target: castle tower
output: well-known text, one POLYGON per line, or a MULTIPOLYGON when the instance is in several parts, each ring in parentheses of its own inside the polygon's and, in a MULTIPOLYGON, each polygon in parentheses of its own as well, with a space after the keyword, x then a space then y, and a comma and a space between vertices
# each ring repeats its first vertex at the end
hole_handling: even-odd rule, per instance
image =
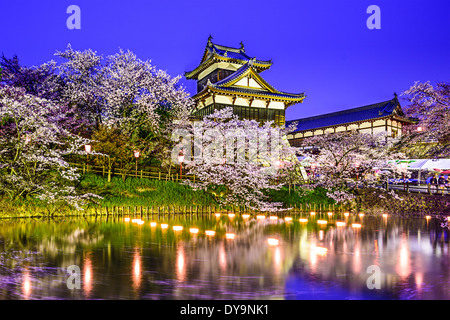
POLYGON ((232 107, 235 114, 242 118, 261 122, 273 120, 279 126, 285 126, 285 111, 289 106, 302 102, 305 97, 304 93, 294 94, 278 91, 261 77, 260 73, 270 68, 273 62, 269 61, 259 60, 246 54, 242 41, 239 48, 230 47, 214 44, 210 35, 201 62, 194 70, 184 73, 187 79, 197 80, 197 92, 193 97, 196 102, 196 106, 193 117, 201 117, 226 107, 232 107))

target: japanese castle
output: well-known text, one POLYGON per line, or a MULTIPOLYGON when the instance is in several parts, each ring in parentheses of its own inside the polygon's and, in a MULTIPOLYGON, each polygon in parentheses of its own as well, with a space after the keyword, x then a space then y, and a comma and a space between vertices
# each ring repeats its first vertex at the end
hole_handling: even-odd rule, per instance
POLYGON ((289 121, 285 122, 285 111, 288 107, 298 103, 302 103, 305 97, 304 93, 288 93, 277 90, 261 77, 261 73, 272 66, 271 60, 260 60, 250 56, 246 53, 243 43, 237 48, 214 44, 210 35, 200 63, 194 70, 184 73, 187 79, 197 80, 197 93, 192 97, 195 101, 195 109, 192 115, 194 119, 199 118, 226 107, 233 107, 233 113, 242 118, 263 122, 271 121, 280 126, 288 125, 293 122, 298 122, 296 130, 287 136, 292 146, 297 146, 305 138, 326 133, 356 130, 366 133, 388 132, 391 137, 399 137, 402 133, 402 127, 407 124, 415 123, 415 121, 406 117, 401 108, 396 93, 393 99, 365 106, 317 116, 289 121))
POLYGON ((219 45, 213 43, 210 35, 200 63, 194 70, 184 74, 187 79, 197 80, 197 92, 193 97, 196 103, 193 117, 201 117, 213 113, 215 109, 219 110, 226 107, 233 107, 233 113, 242 118, 264 122, 271 121, 280 126, 285 125, 285 109, 294 104, 302 102, 305 97, 304 93, 293 94, 279 91, 262 78, 261 73, 271 67, 273 62, 255 59, 246 54, 244 46, 241 41, 240 47, 236 48, 219 45))

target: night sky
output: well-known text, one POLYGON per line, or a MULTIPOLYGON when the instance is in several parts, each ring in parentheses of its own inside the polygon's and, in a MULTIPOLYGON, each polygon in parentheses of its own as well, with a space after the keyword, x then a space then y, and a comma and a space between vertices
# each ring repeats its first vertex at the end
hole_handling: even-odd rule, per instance
MULTIPOLYGON (((394 92, 401 93, 417 81, 450 82, 450 0, 378 0, 238 1, 167 1, 139 0, 119 1, 83 0, 3 1, 0 7, 1 18, 0 49, 7 57, 17 54, 21 63, 27 66, 38 65, 55 58, 54 53, 65 49, 69 43, 77 50, 92 49, 105 56, 119 52, 119 48, 132 50, 142 60, 150 59, 157 68, 165 70, 173 76, 182 75, 199 65, 209 34, 213 36, 213 43, 238 47, 243 40, 247 54, 262 60, 272 59, 274 65, 261 75, 278 90, 295 93, 306 92, 304 103, 289 107, 285 118, 289 120, 356 107, 391 99, 394 92), (81 10, 81 30, 69 30, 65 24, 69 16, 66 12, 69 5, 78 5, 81 10), (365 23, 371 14, 365 12, 371 4, 381 8, 381 29, 369 30, 365 23)), ((195 94, 196 83, 183 78, 182 82, 191 94, 195 94)))

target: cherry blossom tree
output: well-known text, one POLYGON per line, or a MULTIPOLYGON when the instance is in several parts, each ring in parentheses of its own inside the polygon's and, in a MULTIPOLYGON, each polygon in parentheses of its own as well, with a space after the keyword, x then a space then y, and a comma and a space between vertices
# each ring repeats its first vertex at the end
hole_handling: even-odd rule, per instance
POLYGON ((328 191, 328 196, 338 202, 352 202, 356 197, 356 191, 360 188, 364 189, 375 187, 380 181, 384 181, 383 171, 396 174, 400 173, 402 169, 394 163, 389 163, 388 160, 393 159, 404 159, 404 154, 392 151, 393 140, 387 139, 384 133, 376 134, 366 134, 355 131, 350 132, 332 133, 314 136, 303 140, 302 145, 302 153, 310 157, 310 164, 315 167, 310 169, 313 174, 312 184, 306 185, 307 188, 325 187, 328 191))
POLYGON ((59 76, 64 85, 62 92, 62 102, 70 106, 75 105, 79 113, 91 121, 96 130, 100 130, 100 126, 105 126, 113 130, 118 130, 123 134, 128 136, 129 142, 133 149, 140 150, 141 158, 151 157, 170 154, 171 145, 170 134, 174 127, 174 120, 187 122, 193 106, 193 102, 184 88, 178 85, 180 77, 173 78, 163 71, 157 69, 148 61, 139 60, 131 51, 122 51, 105 59, 92 50, 79 51, 73 50, 70 46, 63 52, 58 52, 57 56, 64 58, 65 62, 58 66, 59 76))
POLYGON ((295 153, 296 148, 291 148, 285 137, 287 130, 273 126, 273 122, 267 122, 262 125, 254 120, 239 120, 237 116, 233 115, 232 108, 225 108, 204 117, 202 121, 197 122, 189 128, 179 131, 174 140, 181 136, 184 142, 178 144, 173 153, 175 162, 180 151, 184 154, 188 174, 196 175, 196 182, 188 181, 184 182, 196 189, 206 190, 214 195, 222 205, 243 206, 254 210, 271 211, 279 210, 281 203, 270 203, 265 191, 272 189, 279 189, 283 184, 276 183, 279 167, 282 162, 286 168, 296 160, 295 153), (192 147, 190 141, 195 141, 192 147))
POLYGON ((79 209, 91 199, 97 197, 92 194, 77 194, 75 187, 79 175, 64 159, 64 155, 80 153, 83 145, 90 141, 71 133, 60 124, 66 114, 62 113, 59 106, 48 100, 25 93, 25 89, 0 85, 0 195, 6 196, 12 201, 20 199, 36 198, 56 206, 64 204, 79 209))
POLYGON ((448 157, 450 153, 450 83, 438 83, 434 86, 429 82, 421 83, 417 82, 402 94, 410 104, 404 108, 407 115, 418 119, 418 123, 405 128, 407 129, 406 134, 399 145, 409 148, 414 148, 414 146, 423 143, 431 143, 431 147, 425 151, 424 156, 441 158, 442 157, 448 157))
POLYGON ((0 59, 0 66, 1 72, 0 83, 10 86, 23 88, 27 94, 29 94, 50 100, 55 101, 59 99, 59 89, 60 89, 56 73, 56 64, 54 61, 50 61, 38 67, 27 67, 20 65, 18 57, 14 55, 12 58, 8 58, 3 55, 0 59))

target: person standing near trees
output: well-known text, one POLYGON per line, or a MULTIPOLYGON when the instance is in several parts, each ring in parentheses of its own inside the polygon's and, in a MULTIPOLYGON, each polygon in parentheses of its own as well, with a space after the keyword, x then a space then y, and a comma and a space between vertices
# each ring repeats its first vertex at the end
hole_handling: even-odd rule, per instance
POLYGON ((438 179, 438 183, 440 191, 442 191, 442 195, 444 195, 444 193, 445 187, 448 182, 446 178, 445 179, 444 175, 440 175, 438 179))
POLYGON ((436 192, 438 192, 438 181, 436 175, 433 175, 432 179, 431 177, 430 184, 433 186, 434 185, 436 189, 436 192))

